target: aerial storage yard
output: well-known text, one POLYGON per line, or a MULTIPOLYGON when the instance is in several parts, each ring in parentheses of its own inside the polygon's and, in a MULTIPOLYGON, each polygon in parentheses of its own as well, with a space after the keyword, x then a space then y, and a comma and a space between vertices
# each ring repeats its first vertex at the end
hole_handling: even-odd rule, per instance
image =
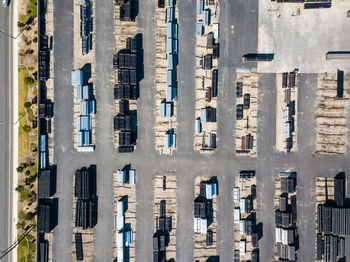
POLYGON ((217 214, 216 216, 217 208, 216 197, 218 193, 218 182, 216 177, 206 177, 203 176, 195 178, 195 188, 194 211, 194 261, 198 262, 213 261, 218 261, 219 257, 216 251, 217 238, 216 234, 217 230, 217 214))
POLYGON ((218 0, 205 1, 203 0, 197 0, 196 33, 196 44, 195 48, 196 56, 195 83, 195 93, 196 97, 195 104, 195 129, 194 146, 195 150, 200 150, 200 152, 212 153, 216 149, 217 131, 217 116, 216 112, 217 106, 218 82, 219 35, 219 25, 220 5, 218 0))
POLYGON ((234 262, 246 261, 250 261, 254 262, 259 261, 259 254, 258 241, 261 236, 261 232, 258 230, 256 214, 257 203, 256 186, 256 180, 255 171, 243 170, 235 178, 235 184, 233 193, 234 207, 234 222, 233 226, 234 236, 234 262))
POLYGON ((177 77, 178 55, 178 9, 176 0, 155 0, 156 6, 156 12, 155 16, 156 20, 155 41, 156 50, 155 91, 155 106, 154 110, 155 114, 155 148, 162 154, 171 154, 176 149, 177 129, 177 104, 178 84, 177 77))
POLYGON ((236 75, 236 142, 236 155, 247 155, 253 157, 257 157, 257 143, 258 109, 258 73, 249 73, 237 72, 236 75))
POLYGON ((137 8, 137 1, 132 0, 128 1, 120 0, 115 0, 114 15, 115 53, 113 59, 113 66, 115 74, 114 97, 115 101, 114 105, 115 109, 113 123, 114 145, 120 153, 133 152, 137 139, 137 99, 139 96, 139 85, 140 77, 139 73, 141 64, 140 61, 140 50, 142 46, 142 35, 138 33, 136 12, 137 8))
POLYGON ((168 172, 165 176, 156 176, 154 182, 154 200, 153 204, 154 220, 154 233, 152 238, 153 248, 153 261, 175 261, 176 257, 176 238, 177 216, 176 195, 177 191, 176 174, 172 172, 168 172))
POLYGON ((286 72, 276 75, 276 91, 277 96, 276 105, 276 150, 283 152, 297 152, 297 115, 298 109, 297 105, 298 91, 298 75, 296 71, 291 72, 286 72))
POLYGON ((118 262, 126 260, 126 261, 135 262, 135 241, 136 219, 136 192, 135 188, 136 178, 136 173, 135 169, 131 169, 130 166, 125 166, 124 168, 113 173, 114 202, 114 226, 113 249, 113 253, 114 261, 118 262))
POLYGON ((348 98, 347 90, 349 89, 348 84, 348 79, 344 75, 344 71, 337 70, 339 71, 336 73, 321 73, 318 77, 317 102, 317 106, 315 115, 317 126, 317 136, 316 153, 325 154, 346 154, 347 136, 348 130, 346 124, 347 124, 348 98))
POLYGON ((329 261, 345 261, 346 257, 346 244, 345 242, 350 234, 350 208, 348 200, 345 196, 346 192, 346 178, 344 172, 340 172, 334 177, 316 177, 316 208, 315 229, 316 233, 315 240, 315 260, 324 262, 329 261))
POLYGON ((279 177, 275 179, 275 196, 274 200, 275 218, 275 238, 274 253, 275 261, 285 260, 288 261, 297 261, 297 251, 299 247, 299 239, 297 227, 297 214, 296 191, 296 186, 297 176, 296 172, 280 172, 279 177))
POLYGON ((96 91, 95 82, 95 66, 94 27, 95 23, 91 22, 94 20, 95 1, 91 0, 74 0, 74 69, 71 76, 72 82, 74 105, 74 146, 78 152, 93 152, 95 149, 95 137, 96 121, 95 116, 96 106, 94 95, 96 91))

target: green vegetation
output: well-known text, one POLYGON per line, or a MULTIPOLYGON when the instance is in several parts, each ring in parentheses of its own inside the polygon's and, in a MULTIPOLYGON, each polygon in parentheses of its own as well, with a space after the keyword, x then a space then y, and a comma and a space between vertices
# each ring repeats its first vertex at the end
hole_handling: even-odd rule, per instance
MULTIPOLYGON (((27 255, 29 251, 28 248, 29 246, 26 240, 27 239, 23 239, 19 244, 17 250, 17 261, 20 262, 29 261, 31 261, 26 259, 28 259, 27 255)), ((20 233, 19 235, 18 233, 18 240, 21 236, 20 233)))
POLYGON ((31 193, 27 188, 23 188, 23 189, 20 193, 20 201, 27 201, 29 202, 31 198, 31 193))
POLYGON ((19 66, 18 71, 18 75, 19 79, 18 80, 18 99, 19 105, 18 112, 20 120, 19 124, 19 139, 18 143, 19 155, 20 157, 27 153, 29 146, 29 135, 27 130, 23 127, 27 125, 27 123, 26 119, 24 115, 25 113, 25 109, 24 105, 27 99, 29 86, 25 81, 26 77, 30 77, 29 72, 26 67, 22 66, 19 66))

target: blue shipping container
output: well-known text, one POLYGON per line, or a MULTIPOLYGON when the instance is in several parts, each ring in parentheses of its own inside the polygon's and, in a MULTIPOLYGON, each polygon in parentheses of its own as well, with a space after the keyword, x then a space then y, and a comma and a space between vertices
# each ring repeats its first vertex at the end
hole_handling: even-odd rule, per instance
POLYGON ((174 56, 173 54, 169 54, 167 57, 168 67, 168 69, 173 70, 174 68, 174 56))
POLYGON ((83 138, 84 140, 83 133, 83 132, 79 131, 77 134, 77 143, 79 147, 83 146, 83 141, 84 143, 83 138))

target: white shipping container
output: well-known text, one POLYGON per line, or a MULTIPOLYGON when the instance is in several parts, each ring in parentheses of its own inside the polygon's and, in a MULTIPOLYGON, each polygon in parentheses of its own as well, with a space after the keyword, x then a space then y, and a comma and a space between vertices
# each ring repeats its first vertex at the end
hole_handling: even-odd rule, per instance
POLYGON ((245 198, 241 198, 240 201, 240 207, 241 213, 246 213, 246 203, 245 198))
POLYGON ((219 23, 214 23, 213 26, 213 30, 214 38, 216 39, 220 37, 220 34, 219 29, 220 31, 219 27, 219 23))
POLYGON ((246 241, 247 240, 244 239, 240 240, 240 254, 241 256, 245 255, 246 251, 246 241))
POLYGON ((240 208, 238 207, 239 208, 235 208, 234 211, 234 224, 239 224, 240 220, 240 208))

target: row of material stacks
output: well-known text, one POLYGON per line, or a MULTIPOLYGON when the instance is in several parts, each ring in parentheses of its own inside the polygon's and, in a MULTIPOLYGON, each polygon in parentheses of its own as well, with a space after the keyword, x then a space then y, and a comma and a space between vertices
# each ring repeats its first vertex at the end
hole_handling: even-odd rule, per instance
MULTIPOLYGON (((133 152, 136 141, 136 128, 137 124, 132 122, 137 117, 133 117, 133 113, 130 109, 130 100, 137 100, 139 96, 139 74, 138 68, 140 68, 139 53, 141 47, 138 43, 140 39, 137 35, 136 37, 128 37, 126 40, 126 48, 119 51, 113 58, 113 67, 117 72, 118 84, 115 85, 114 90, 114 99, 118 100, 119 108, 118 114, 114 116, 114 132, 118 132, 118 152, 122 153, 127 152, 133 152)), ((129 0, 126 4, 131 2, 129 0)), ((124 3, 121 7, 126 5, 124 3)))
POLYGON ((275 219, 276 229, 275 227, 276 256, 280 259, 290 261, 296 261, 296 253, 297 245, 298 233, 296 225, 297 221, 296 212, 296 172, 280 172, 279 176, 280 184, 280 194, 278 198, 278 207, 275 211, 275 219))
POLYGON ((41 35, 40 37, 41 41, 41 45, 38 56, 39 72, 39 79, 40 81, 44 81, 48 80, 50 73, 50 50, 48 47, 48 36, 46 35, 41 35))
POLYGON ((79 169, 81 170, 76 170, 74 182, 75 182, 74 195, 77 199, 76 205, 75 220, 75 227, 82 227, 83 230, 94 227, 96 223, 97 211, 96 206, 97 198, 95 190, 96 185, 95 180, 95 176, 94 172, 86 168, 79 169))
POLYGON ((128 247, 132 244, 133 240, 133 233, 131 229, 126 227, 125 226, 125 219, 124 214, 125 212, 124 201, 125 200, 122 199, 118 200, 117 209, 117 216, 115 216, 116 244, 117 242, 117 261, 120 262, 124 261, 125 256, 126 252, 124 254, 124 249, 128 247))
POLYGON ((204 104, 200 102, 200 108, 196 107, 200 115, 196 115, 195 124, 195 134, 197 139, 196 143, 201 151, 213 151, 216 147, 216 124, 210 124, 216 122, 216 109, 217 103, 216 98, 218 94, 218 63, 219 53, 218 32, 219 24, 217 23, 219 20, 219 5, 218 1, 211 1, 197 0, 197 11, 196 34, 196 57, 199 57, 199 68, 196 68, 196 78, 202 78, 202 89, 199 89, 196 85, 196 92, 197 100, 200 101, 204 95, 205 99, 204 104), (200 143, 200 137, 197 135, 202 135, 202 143, 200 143))
POLYGON ((78 115, 76 119, 77 137, 77 148, 78 152, 91 152, 95 150, 94 145, 92 145, 92 115, 94 115, 96 110, 95 107, 95 100, 92 91, 92 87, 89 85, 84 85, 83 70, 72 70, 72 85, 74 89, 75 87, 76 93, 75 100, 80 102, 80 112, 79 117, 78 115))
POLYGON ((170 216, 166 216, 166 200, 161 200, 160 203, 159 217, 156 218, 156 231, 153 236, 152 240, 153 244, 153 260, 154 262, 159 261, 163 261, 165 262, 166 254, 166 247, 170 243, 169 234, 172 230, 172 217, 170 216))
POLYGON ((288 152, 290 152, 293 146, 293 134, 295 131, 295 105, 296 103, 295 99, 291 100, 291 93, 296 91, 292 91, 296 86, 297 88, 297 69, 292 72, 284 72, 282 75, 282 87, 284 90, 285 96, 284 101, 285 105, 284 110, 284 135, 286 146, 287 153, 288 152))
POLYGON ((212 206, 212 199, 217 196, 217 183, 214 181, 208 181, 204 182, 202 181, 200 185, 200 193, 198 197, 194 201, 194 233, 207 234, 208 232, 208 220, 213 216, 212 211, 213 213, 212 206))
MULTIPOLYGON (((177 19, 175 16, 175 10, 176 6, 174 0, 167 0, 166 19, 166 56, 167 62, 166 85, 166 93, 165 97, 161 102, 159 106, 160 118, 170 118, 170 122, 171 124, 171 118, 174 114, 174 103, 177 99, 177 75, 178 53, 178 28, 177 19)), ((165 131, 164 138, 164 144, 165 148, 176 148, 176 133, 170 124, 169 129, 165 131)))
POLYGON ((90 0, 80 0, 80 14, 81 19, 80 30, 80 34, 82 38, 82 54, 84 55, 88 54, 89 50, 93 47, 90 45, 91 37, 92 26, 91 17, 91 4, 90 0))
MULTIPOLYGON (((47 262, 51 260, 50 254, 51 244, 48 240, 52 238, 52 231, 57 223, 58 205, 55 205, 57 199, 52 198, 55 192, 55 169, 50 164, 50 160, 53 143, 52 125, 54 112, 52 98, 52 82, 46 82, 50 77, 50 71, 52 68, 50 65, 50 59, 53 42, 52 30, 46 27, 46 22, 52 19, 52 14, 48 13, 50 8, 46 8, 46 4, 40 4, 38 7, 38 18, 37 22, 39 23, 38 30, 38 73, 37 77, 38 81, 38 95, 31 100, 32 107, 38 103, 38 118, 32 122, 34 128, 38 128, 38 164, 39 168, 38 175, 36 219, 36 233, 33 234, 37 236, 37 255, 36 260, 42 262, 47 262)), ((30 18, 26 24, 28 25, 31 23, 30 18)), ((33 195, 34 191, 27 196, 33 195)), ((28 190, 30 186, 28 182, 28 190)), ((36 175, 32 174, 33 178, 36 175)))
POLYGON ((236 243, 239 239, 239 246, 235 246, 235 254, 237 254, 234 261, 240 261, 240 256, 242 260, 243 259, 247 259, 247 253, 250 252, 251 261, 257 261, 259 252, 258 247, 259 234, 256 227, 256 214, 254 208, 254 202, 256 199, 255 170, 242 170, 239 175, 239 179, 236 183, 233 193, 234 197, 234 228, 239 228, 239 235, 236 236, 240 238, 235 240, 236 243))

